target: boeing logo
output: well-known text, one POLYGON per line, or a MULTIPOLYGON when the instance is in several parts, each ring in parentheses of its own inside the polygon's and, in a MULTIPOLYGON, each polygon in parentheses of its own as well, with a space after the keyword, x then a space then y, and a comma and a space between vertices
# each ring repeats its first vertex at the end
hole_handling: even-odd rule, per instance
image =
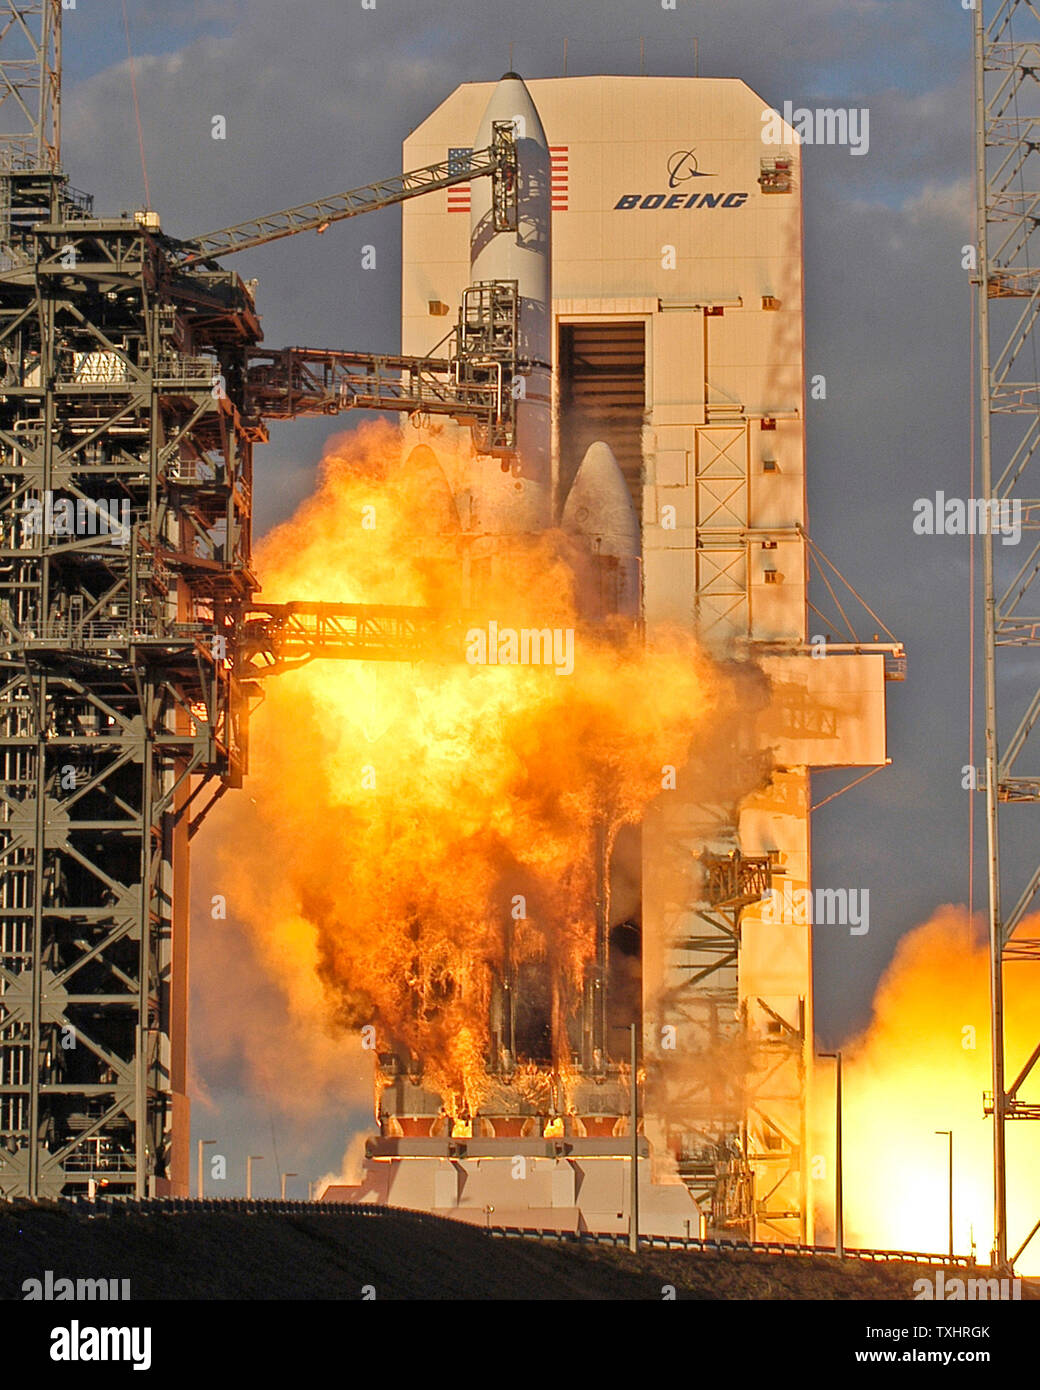
MULTIPOLYGON (((715 193, 690 193, 686 190, 671 195, 660 193, 623 195, 614 206, 614 210, 659 210, 676 210, 680 208, 735 208, 743 206, 749 196, 747 192, 715 193)), ((670 155, 667 162, 668 185, 671 190, 692 180, 718 176, 700 170, 693 149, 679 149, 670 155)))
POLYGON ((712 177, 712 175, 699 171, 698 163, 692 150, 674 152, 668 159, 669 188, 674 189, 684 182, 701 177, 712 177))
POLYGON ((747 192, 713 193, 694 193, 689 195, 685 192, 671 194, 657 193, 645 195, 638 193, 622 195, 614 206, 614 210, 648 210, 688 208, 738 208, 745 204, 749 196, 747 192))

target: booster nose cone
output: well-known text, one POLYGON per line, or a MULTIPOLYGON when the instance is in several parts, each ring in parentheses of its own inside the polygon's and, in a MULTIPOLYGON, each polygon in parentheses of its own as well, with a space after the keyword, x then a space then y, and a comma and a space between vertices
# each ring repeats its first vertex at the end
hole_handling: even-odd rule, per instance
POLYGON ((561 527, 581 542, 588 555, 587 564, 580 567, 591 569, 592 581, 582 584, 584 610, 602 617, 612 613, 631 618, 639 616, 641 533, 625 478, 610 447, 604 442, 598 441, 589 445, 566 499, 561 518, 561 527))
POLYGON ((407 499, 409 511, 425 534, 435 535, 460 531, 459 517, 448 480, 433 450, 427 444, 419 444, 412 448, 400 466, 398 477, 407 499))
POLYGON ((633 508, 627 483, 610 446, 600 440, 591 444, 587 450, 565 501, 561 520, 562 528, 587 541, 596 552, 623 558, 638 558, 642 550, 639 523, 633 508))
POLYGON ((485 281, 515 281, 519 300, 517 355, 521 364, 513 395, 516 403, 516 455, 506 477, 485 459, 481 460, 483 475, 475 492, 479 496, 480 530, 508 534, 536 532, 551 526, 551 365, 552 361, 551 270, 551 171, 549 147, 538 112, 525 84, 516 73, 507 73, 495 86, 474 138, 474 149, 491 146, 496 121, 512 125, 517 157, 517 228, 495 231, 492 179, 476 179, 471 186, 470 284, 485 281))

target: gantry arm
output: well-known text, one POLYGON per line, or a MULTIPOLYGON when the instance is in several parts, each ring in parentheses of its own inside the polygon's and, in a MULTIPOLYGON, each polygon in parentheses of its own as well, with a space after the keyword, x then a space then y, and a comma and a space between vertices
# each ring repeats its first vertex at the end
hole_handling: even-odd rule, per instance
POLYGON ((173 258, 185 267, 306 231, 323 232, 330 223, 395 204, 434 191, 489 176, 494 179, 493 204, 496 230, 507 230, 516 226, 517 157, 512 124, 496 121, 492 145, 478 150, 454 153, 451 158, 371 184, 234 225, 174 244, 173 258))
POLYGON ((241 679, 253 680, 268 674, 279 674, 320 658, 402 661, 461 660, 464 648, 461 638, 434 610, 420 607, 296 601, 282 604, 266 604, 258 601, 252 604, 236 642, 237 673, 241 679))

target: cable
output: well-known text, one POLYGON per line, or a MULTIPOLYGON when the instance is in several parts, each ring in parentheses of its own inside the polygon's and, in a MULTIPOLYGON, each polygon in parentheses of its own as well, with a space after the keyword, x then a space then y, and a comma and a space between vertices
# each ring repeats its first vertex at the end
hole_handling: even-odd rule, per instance
POLYGON ((856 786, 891 764, 889 760, 874 767, 864 774, 810 807, 810 812, 816 811, 837 797, 856 786))
POLYGON ((812 554, 816 555, 818 562, 818 569, 845 623, 848 627, 853 642, 859 641, 851 622, 830 586, 823 571, 821 562, 825 563, 890 639, 893 643, 897 640, 894 635, 867 603, 863 597, 815 542, 804 528, 796 524, 795 528, 803 537, 812 554))
POLYGON ((143 135, 136 82, 135 68, 131 45, 126 0, 122 0, 122 9, 130 71, 132 92, 145 194, 146 208, 151 211, 151 202, 144 147, 143 135))
MULTIPOLYGON (((969 764, 973 782, 975 770, 975 632, 976 586, 975 572, 976 556, 976 536, 972 530, 969 546, 969 764)), ((976 369, 976 296, 973 291, 970 295, 971 336, 970 341, 970 428, 969 432, 970 474, 968 497, 974 497, 976 476, 976 369)), ((975 824, 976 788, 971 785, 968 802, 969 808, 968 847, 969 856, 968 879, 968 932, 970 945, 973 933, 974 905, 975 824)))

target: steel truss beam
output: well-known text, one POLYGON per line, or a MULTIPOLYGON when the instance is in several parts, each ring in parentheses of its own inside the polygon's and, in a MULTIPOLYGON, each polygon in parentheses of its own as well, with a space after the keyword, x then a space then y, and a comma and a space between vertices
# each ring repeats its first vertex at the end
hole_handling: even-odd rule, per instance
POLYGON ((429 356, 419 357, 296 347, 250 354, 247 390, 248 411, 255 424, 257 437, 262 437, 264 418, 295 418, 302 415, 331 414, 354 408, 449 416, 470 427, 477 452, 500 457, 516 449, 516 384, 531 364, 519 357, 519 294, 516 280, 479 282, 466 290, 456 326, 429 356), (435 355, 440 347, 448 348, 445 358, 435 355))
POLYGON ((293 602, 285 604, 252 604, 235 645, 240 677, 243 681, 290 670, 318 658, 403 661, 411 662, 434 659, 464 659, 461 639, 453 647, 436 610, 402 606, 293 602))
POLYGON ((456 363, 447 358, 365 354, 331 349, 291 348, 259 352, 250 359, 248 410, 257 419, 287 419, 316 414, 328 415, 351 409, 384 410, 423 415, 448 415, 460 423, 479 426, 480 442, 487 440, 486 453, 503 454, 515 449, 515 400, 510 387, 520 365, 511 346, 494 367, 477 375, 455 371, 456 363))
POLYGON ((990 523, 984 535, 985 776, 989 909, 992 1064, 992 1091, 984 1095, 984 1111, 993 1116, 994 1264, 1008 1266, 1005 1124, 1010 1120, 1040 1118, 1040 1106, 1018 1098, 1040 1055, 1038 1046, 1009 1088, 1005 1081, 1005 962, 1038 959, 1037 943, 1012 936, 1040 889, 1040 868, 1030 876, 1011 913, 1003 913, 1000 843, 1001 805, 1040 802, 1040 774, 1011 772, 1027 749, 1037 751, 1028 741, 1040 715, 1040 688, 1017 714, 1007 695, 1010 660, 1020 648, 1040 646, 1040 612, 1029 610, 1040 565, 1040 486, 1036 461, 1038 443, 1040 281, 1040 11, 1031 0, 1000 0, 987 6, 988 21, 979 0, 974 23, 976 192, 978 267, 976 278, 979 373, 981 492, 992 518, 1019 516, 1022 537, 1029 537, 1025 558, 1013 568, 990 523))

